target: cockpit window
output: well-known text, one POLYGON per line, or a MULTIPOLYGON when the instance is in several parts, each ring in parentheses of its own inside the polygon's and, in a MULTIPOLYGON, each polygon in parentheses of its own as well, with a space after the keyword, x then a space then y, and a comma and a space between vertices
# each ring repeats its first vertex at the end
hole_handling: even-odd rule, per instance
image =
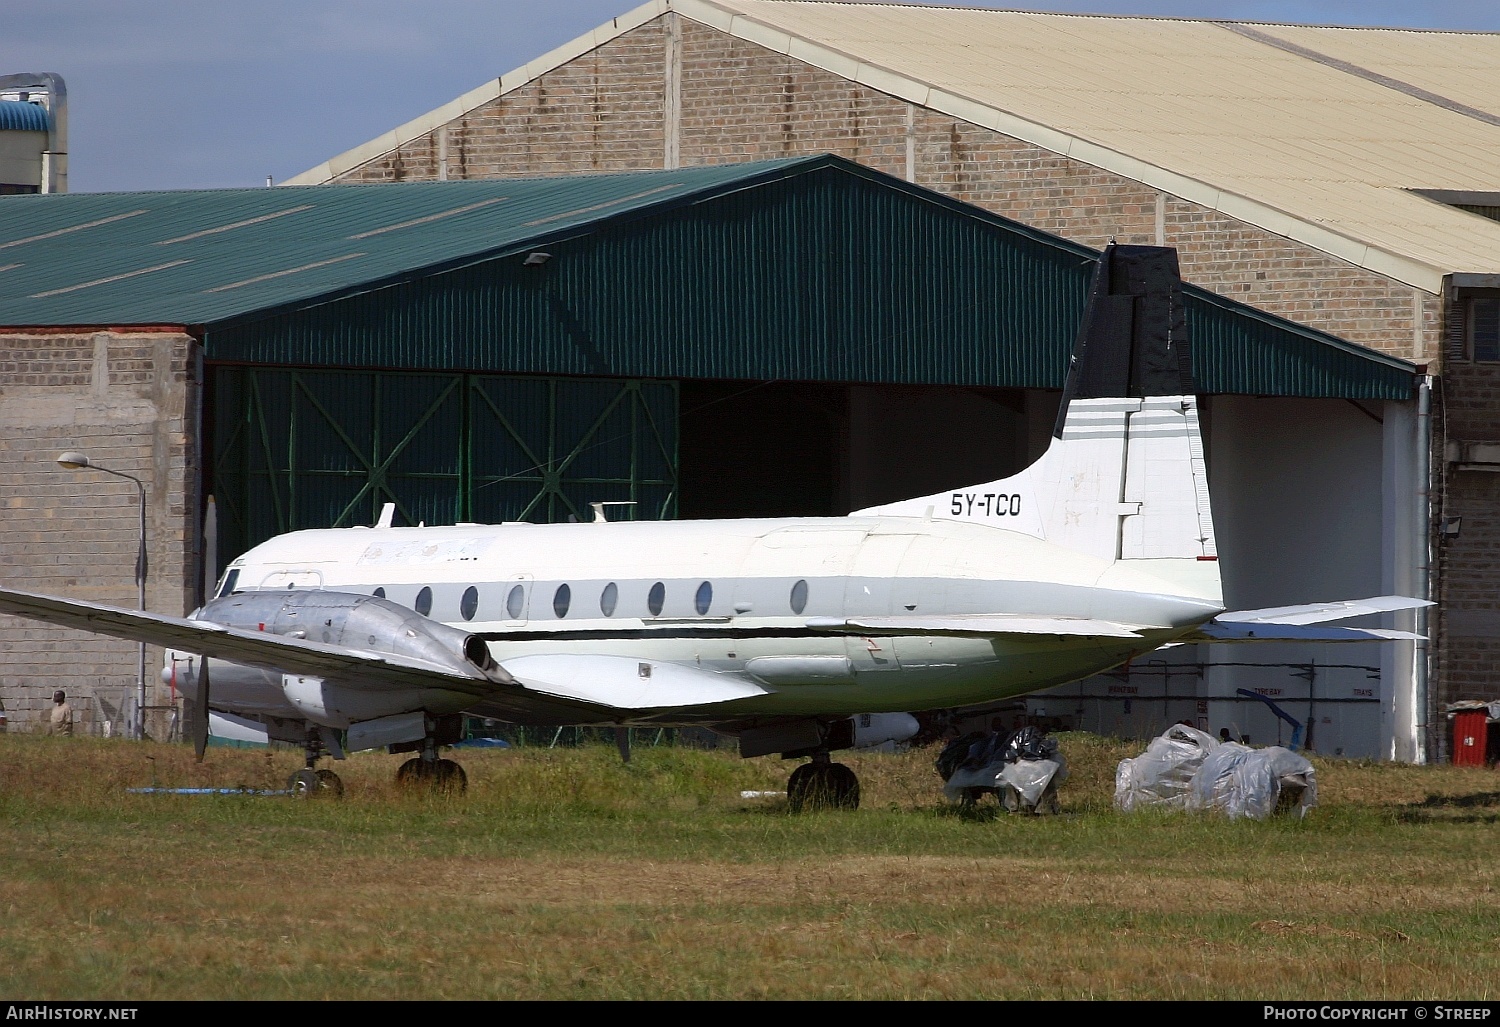
POLYGON ((232 594, 234 590, 240 575, 240 569, 236 568, 228 571, 224 578, 220 587, 216 594, 216 597, 223 597, 232 594))

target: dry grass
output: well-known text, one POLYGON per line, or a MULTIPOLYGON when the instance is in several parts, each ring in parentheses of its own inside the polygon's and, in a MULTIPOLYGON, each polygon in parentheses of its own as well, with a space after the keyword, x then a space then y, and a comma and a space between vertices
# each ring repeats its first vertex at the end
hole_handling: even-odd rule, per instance
POLYGON ((201 768, 183 748, 92 740, 0 736, 0 990, 23 998, 844 998, 1491 998, 1500 962, 1500 899, 1492 855, 1500 782, 1492 772, 1321 761, 1322 806, 1305 821, 1250 823, 1171 815, 1120 816, 1109 808, 1115 763, 1138 748, 1075 734, 1062 739, 1072 769, 1061 818, 962 816, 942 802, 930 752, 848 758, 865 785, 861 811, 792 817, 779 800, 740 800, 739 791, 782 788, 787 764, 685 750, 641 750, 623 767, 610 749, 482 751, 463 756, 472 790, 460 800, 400 795, 389 782, 399 758, 366 755, 339 766, 350 795, 338 804, 273 797, 128 795, 129 785, 278 787, 299 762, 295 753, 215 750, 201 768))

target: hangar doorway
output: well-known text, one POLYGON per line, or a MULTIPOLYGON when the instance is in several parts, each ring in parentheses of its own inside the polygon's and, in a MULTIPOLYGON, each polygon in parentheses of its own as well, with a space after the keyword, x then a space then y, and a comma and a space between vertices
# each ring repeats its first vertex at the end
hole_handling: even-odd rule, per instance
POLYGON ((681 382, 681 517, 841 516, 852 510, 1002 477, 1022 469, 1045 449, 1061 394, 1056 391, 944 386, 858 385, 800 382, 688 381, 681 382))
POLYGON ((593 501, 634 502, 633 511, 615 515, 657 520, 677 516, 677 384, 629 379, 582 379, 447 373, 216 366, 210 369, 205 422, 209 434, 206 491, 216 497, 218 567, 267 538, 292 530, 373 524, 385 502, 396 504, 396 524, 589 519, 593 501))

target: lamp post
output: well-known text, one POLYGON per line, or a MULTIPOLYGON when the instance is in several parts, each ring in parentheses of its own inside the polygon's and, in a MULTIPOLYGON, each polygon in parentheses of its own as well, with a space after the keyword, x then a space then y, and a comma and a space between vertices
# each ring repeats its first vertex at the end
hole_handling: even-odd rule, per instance
MULTIPOLYGON (((139 524, 138 547, 135 576, 138 592, 138 609, 145 611, 145 589, 147 576, 146 523, 146 492, 143 482, 134 476, 92 463, 87 455, 73 450, 61 454, 57 459, 58 465, 71 470, 93 470, 130 480, 137 486, 139 498, 139 524)), ((138 677, 136 718, 132 728, 134 736, 138 741, 145 738, 146 670, 145 642, 140 642, 138 653, 138 677)))

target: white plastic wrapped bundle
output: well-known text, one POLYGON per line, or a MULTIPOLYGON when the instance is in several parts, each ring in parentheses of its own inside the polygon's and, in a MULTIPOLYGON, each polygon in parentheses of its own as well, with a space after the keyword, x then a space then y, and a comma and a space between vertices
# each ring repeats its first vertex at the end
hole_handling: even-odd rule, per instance
POLYGON ((1220 744, 1207 757, 1193 779, 1190 797, 1190 808, 1221 811, 1232 819, 1240 817, 1263 819, 1277 811, 1295 812, 1299 818, 1317 802, 1315 770, 1308 760, 1282 747, 1253 749, 1233 742, 1220 744))
POLYGON ((1262 819, 1275 812, 1294 812, 1300 817, 1317 802, 1315 770, 1309 761, 1281 746, 1255 749, 1233 742, 1223 742, 1188 725, 1174 725, 1150 743, 1141 756, 1119 762, 1116 777, 1115 806, 1125 812, 1149 806, 1222 812, 1231 818, 1262 819))
POLYGON ((1116 770, 1115 807, 1126 812, 1150 806, 1185 809, 1189 807, 1192 780, 1210 753, 1223 743, 1194 727, 1179 724, 1173 726, 1149 744, 1145 752, 1136 758, 1122 760, 1116 770))

